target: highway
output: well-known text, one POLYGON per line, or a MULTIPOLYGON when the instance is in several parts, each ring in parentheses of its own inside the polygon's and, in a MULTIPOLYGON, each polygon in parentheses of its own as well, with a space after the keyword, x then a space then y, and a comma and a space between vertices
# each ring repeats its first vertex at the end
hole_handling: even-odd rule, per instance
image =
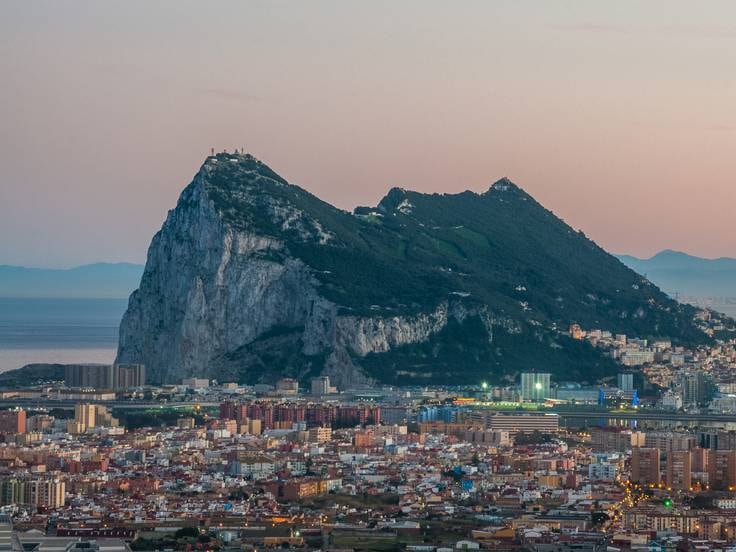
POLYGON ((559 414, 561 418, 569 420, 590 419, 596 418, 599 419, 634 420, 640 421, 647 420, 663 421, 686 422, 705 422, 736 423, 736 415, 732 414, 723 414, 711 413, 697 414, 680 412, 648 411, 645 409, 637 411, 622 411, 616 410, 606 411, 554 408, 549 411, 559 414))
POLYGON ((138 410, 142 410, 156 408, 162 408, 190 409, 198 406, 202 408, 216 407, 220 406, 218 402, 166 402, 168 403, 153 401, 131 401, 111 400, 95 401, 43 399, 0 399, 0 409, 5 408, 21 407, 25 409, 37 409, 41 408, 50 409, 54 408, 73 409, 75 405, 84 402, 91 403, 117 409, 138 410))
MULTIPOLYGON (((562 420, 562 425, 567 425, 565 421, 594 420, 602 420, 660 421, 690 423, 706 422, 710 424, 718 423, 727 424, 736 424, 736 415, 711 413, 696 414, 680 412, 654 411, 644 409, 637 411, 628 411, 612 410, 606 411, 578 409, 557 407, 544 411, 558 414, 562 420)), ((81 402, 89 402, 116 409, 133 410, 142 410, 158 408, 163 409, 189 409, 197 407, 204 408, 215 408, 219 406, 219 402, 195 401, 175 402, 142 401, 120 400, 86 401, 60 399, 33 399, 18 398, 14 399, 0 399, 0 408, 22 407, 26 409, 53 408, 73 409, 75 405, 81 402)))

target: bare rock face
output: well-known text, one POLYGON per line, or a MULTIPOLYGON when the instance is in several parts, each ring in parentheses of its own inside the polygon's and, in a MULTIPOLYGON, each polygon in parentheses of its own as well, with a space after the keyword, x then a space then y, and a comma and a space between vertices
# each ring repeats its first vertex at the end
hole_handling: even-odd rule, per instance
MULTIPOLYGON (((218 211, 208 189, 208 180, 220 165, 227 163, 243 164, 257 181, 262 164, 249 156, 219 155, 209 159, 182 194, 175 209, 170 211, 162 228, 153 238, 140 288, 133 293, 121 325, 117 362, 142 361, 149 367, 149 379, 156 383, 173 382, 188 377, 239 376, 227 356, 276 328, 298 329, 301 352, 304 356, 327 355, 328 371, 339 384, 347 385, 371 381, 351 362, 351 357, 383 352, 404 344, 425 340, 443 328, 447 321, 447 304, 442 304, 434 312, 410 317, 384 317, 339 316, 337 305, 318 294, 320 284, 311 268, 299 259, 290 257, 283 240, 239 227, 218 211)), ((282 230, 296 229, 296 237, 323 245, 333 238, 319 223, 291 205, 258 201, 256 197, 247 197, 248 188, 236 191, 241 200, 268 211, 282 230)))
POLYGON ((565 369, 569 377, 599 375, 613 365, 592 350, 572 350, 561 331, 571 322, 644 336, 647 327, 674 338, 696 338, 684 308, 666 298, 660 291, 551 214, 505 178, 483 194, 426 195, 395 188, 374 208, 357 208, 354 214, 341 211, 287 182, 251 155, 223 154, 209 156, 152 241, 140 287, 132 295, 121 325, 117 362, 145 363, 151 383, 168 383, 195 376, 254 383, 289 376, 304 379, 326 373, 341 387, 378 380, 393 383, 464 383, 491 380, 525 368, 565 369))

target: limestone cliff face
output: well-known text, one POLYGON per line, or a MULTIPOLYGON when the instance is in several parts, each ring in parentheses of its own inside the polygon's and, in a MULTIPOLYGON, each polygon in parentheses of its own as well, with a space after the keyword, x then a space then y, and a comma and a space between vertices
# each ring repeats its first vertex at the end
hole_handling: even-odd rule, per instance
MULTIPOLYGON (((218 210, 208 188, 208 181, 218 163, 260 164, 248 156, 220 156, 209 159, 182 194, 175 209, 170 211, 162 228, 153 238, 139 289, 132 294, 120 328, 118 362, 144 362, 148 367, 149 380, 156 383, 175 382, 186 377, 209 377, 234 376, 249 368, 246 361, 241 367, 227 356, 277 328, 297 329, 302 354, 308 356, 327 355, 327 370, 337 382, 345 385, 369 380, 352 361, 352 357, 389 351, 393 347, 425 340, 446 326, 448 314, 447 303, 440 304, 433 312, 412 316, 372 316, 338 315, 338 306, 319 294, 320 283, 311 268, 299 259, 290 256, 283 240, 238 227, 218 210)), ((275 202, 264 204, 241 195, 244 200, 270 212, 282 229, 297 228, 299 238, 324 243, 332 238, 321 226, 294 207, 275 202)))
POLYGON ((361 207, 350 213, 337 209, 285 180, 251 155, 223 154, 209 156, 152 241, 139 289, 133 293, 121 324, 117 362, 144 362, 151 383, 168 383, 194 376, 251 383, 289 376, 304 379, 327 373, 342 387, 373 380, 406 384, 465 383, 505 378, 525 368, 556 370, 566 379, 590 381, 615 369, 613 361, 566 337, 563 331, 572 323, 640 336, 667 336, 678 342, 696 342, 703 334, 692 324, 692 314, 548 211, 505 178, 482 194, 421 194, 394 187, 376 207, 361 207))

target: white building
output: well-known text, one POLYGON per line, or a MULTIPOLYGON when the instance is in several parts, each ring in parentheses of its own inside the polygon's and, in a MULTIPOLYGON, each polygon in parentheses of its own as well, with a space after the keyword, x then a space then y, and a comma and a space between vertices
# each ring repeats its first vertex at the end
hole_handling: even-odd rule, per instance
POLYGON ((617 473, 617 466, 609 463, 593 463, 588 465, 588 475, 591 480, 600 481, 611 481, 615 480, 617 473))
POLYGON ((668 391, 663 394, 661 399, 662 407, 666 409, 678 410, 682 408, 683 402, 681 394, 672 391, 668 391))

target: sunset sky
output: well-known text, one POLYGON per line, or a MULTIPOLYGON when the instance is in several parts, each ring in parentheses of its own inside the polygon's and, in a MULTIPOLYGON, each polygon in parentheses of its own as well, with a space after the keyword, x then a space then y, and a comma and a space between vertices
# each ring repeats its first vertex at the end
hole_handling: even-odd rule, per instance
POLYGON ((261 2, 43 2, 7 1, 0 5, 0 264, 65 267, 95 261, 144 261, 150 239, 209 151, 244 147, 294 183, 342 208, 376 203, 392 185, 427 192, 483 191, 498 178, 507 175, 549 208, 610 251, 647 256, 667 247, 709 257, 736 255, 736 1, 527 1, 261 2))

